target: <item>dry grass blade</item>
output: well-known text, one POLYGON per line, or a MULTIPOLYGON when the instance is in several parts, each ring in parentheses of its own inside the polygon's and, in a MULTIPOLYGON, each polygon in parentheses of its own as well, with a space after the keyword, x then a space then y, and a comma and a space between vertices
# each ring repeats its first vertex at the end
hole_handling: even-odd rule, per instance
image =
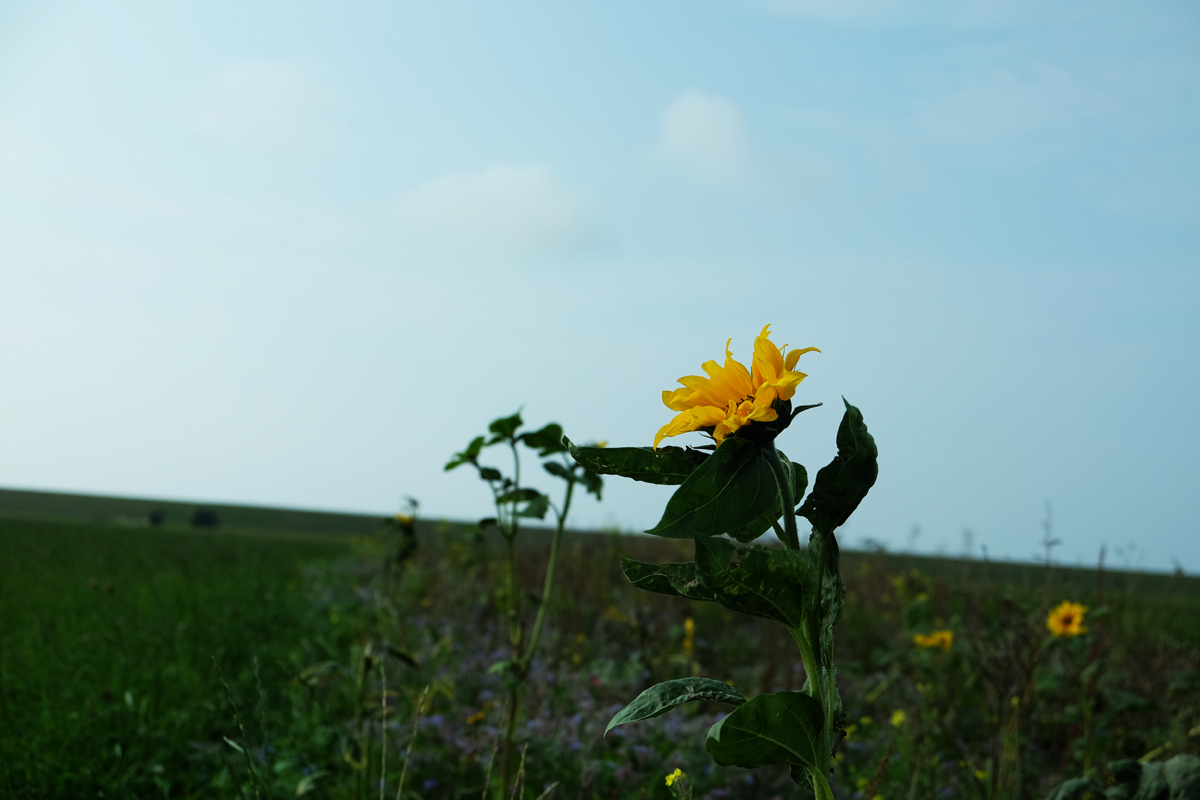
MULTIPOLYGON (((384 800, 385 794, 387 758, 387 702, 388 698, 386 680, 386 654, 380 661, 382 704, 381 740, 381 776, 379 786, 379 794, 380 800, 384 800)), ((420 710, 418 707, 418 716, 420 710)))
POLYGON ((481 800, 487 800, 488 791, 490 786, 490 778, 499 746, 499 739, 497 738, 488 761, 488 766, 486 771, 481 800))
POLYGON ((422 691, 416 703, 412 733, 410 739, 406 752, 405 758, 396 795, 396 800, 400 800, 402 795, 403 788, 405 781, 415 738, 417 734, 418 726, 425 700, 430 690, 430 686, 426 686, 422 691))

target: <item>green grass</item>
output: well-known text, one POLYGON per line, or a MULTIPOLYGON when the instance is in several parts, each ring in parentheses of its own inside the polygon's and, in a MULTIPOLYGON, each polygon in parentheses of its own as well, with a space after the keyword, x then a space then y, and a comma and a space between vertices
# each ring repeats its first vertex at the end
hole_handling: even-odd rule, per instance
POLYGON ((197 793, 219 774, 220 760, 206 757, 204 748, 234 732, 233 715, 214 665, 221 664, 236 697, 242 698, 244 722, 260 734, 253 660, 258 659, 268 707, 277 708, 280 688, 299 668, 338 650, 336 631, 310 602, 304 582, 304 565, 346 555, 348 541, 302 534, 136 530, 93 524, 7 520, 0 522, 0 674, 0 795, 11 797, 179 796, 181 790, 197 793))

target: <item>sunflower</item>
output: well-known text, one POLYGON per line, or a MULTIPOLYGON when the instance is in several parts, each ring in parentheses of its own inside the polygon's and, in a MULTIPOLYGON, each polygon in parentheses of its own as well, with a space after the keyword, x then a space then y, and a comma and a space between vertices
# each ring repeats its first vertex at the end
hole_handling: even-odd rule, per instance
POLYGON ((724 366, 710 360, 701 365, 707 377, 692 375, 678 379, 683 388, 662 392, 663 403, 679 414, 657 432, 654 442, 655 449, 664 438, 698 430, 709 432, 718 445, 741 428, 752 423, 770 423, 779 419, 778 404, 790 401, 798 385, 808 375, 795 370, 799 357, 805 353, 820 350, 811 347, 784 353, 769 338, 770 332, 767 324, 755 340, 751 369, 734 359, 729 349, 732 339, 727 340, 724 366))
POLYGON ((947 651, 952 648, 954 635, 952 631, 948 630, 937 630, 930 634, 916 634, 912 639, 917 646, 928 649, 937 647, 947 651))
POLYGON ((1056 637, 1072 637, 1087 633, 1087 628, 1082 624, 1088 607, 1081 604, 1068 601, 1064 601, 1049 613, 1047 620, 1047 629, 1056 637))

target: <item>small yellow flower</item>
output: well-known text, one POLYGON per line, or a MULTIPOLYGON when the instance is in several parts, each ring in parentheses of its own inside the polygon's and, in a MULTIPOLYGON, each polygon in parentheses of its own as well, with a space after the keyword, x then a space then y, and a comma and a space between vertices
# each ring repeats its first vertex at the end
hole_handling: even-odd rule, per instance
POLYGON ((411 525, 414 521, 415 517, 412 515, 399 513, 394 516, 397 522, 403 525, 411 525))
POLYGON ((679 414, 657 432, 654 442, 655 448, 665 438, 699 430, 709 431, 718 445, 741 427, 754 422, 772 422, 779 418, 774 405, 776 400, 789 401, 795 392, 796 387, 807 375, 794 369, 801 354, 820 350, 811 347, 783 354, 769 338, 770 332, 767 324, 756 339, 753 358, 750 370, 733 358, 727 340, 725 364, 721 366, 710 360, 701 365, 708 377, 690 375, 678 379, 684 388, 663 392, 663 403, 679 414))
POLYGON ((1087 607, 1081 604, 1068 601, 1064 601, 1049 613, 1046 624, 1049 631, 1056 637, 1073 637, 1086 633, 1087 629, 1083 624, 1084 617, 1087 611, 1087 607))
POLYGON ((694 653, 694 644, 695 624, 693 618, 689 617, 685 619, 684 626, 685 636, 683 644, 684 653, 687 658, 691 659, 694 653))
POLYGON ((614 603, 607 608, 603 615, 604 619, 623 624, 629 621, 628 619, 614 603))
POLYGON ((673 786, 677 781, 681 781, 685 776, 681 769, 677 768, 674 771, 666 776, 665 780, 667 787, 673 786))
POLYGON ((950 650, 953 644, 954 633, 949 630, 937 630, 930 634, 916 634, 913 638, 914 643, 919 647, 928 649, 935 648, 940 648, 946 651, 950 650))
POLYGON ((897 709, 892 712, 890 720, 893 727, 900 727, 905 723, 907 716, 905 711, 901 709, 897 709))

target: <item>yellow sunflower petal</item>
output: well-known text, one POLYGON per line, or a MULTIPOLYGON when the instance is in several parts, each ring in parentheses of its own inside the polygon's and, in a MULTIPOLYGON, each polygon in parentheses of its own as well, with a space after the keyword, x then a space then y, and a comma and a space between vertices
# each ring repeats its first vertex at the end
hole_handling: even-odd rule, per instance
POLYGON ((813 347, 801 349, 788 352, 784 362, 784 366, 787 371, 793 371, 801 355, 810 352, 821 352, 818 348, 813 347))

